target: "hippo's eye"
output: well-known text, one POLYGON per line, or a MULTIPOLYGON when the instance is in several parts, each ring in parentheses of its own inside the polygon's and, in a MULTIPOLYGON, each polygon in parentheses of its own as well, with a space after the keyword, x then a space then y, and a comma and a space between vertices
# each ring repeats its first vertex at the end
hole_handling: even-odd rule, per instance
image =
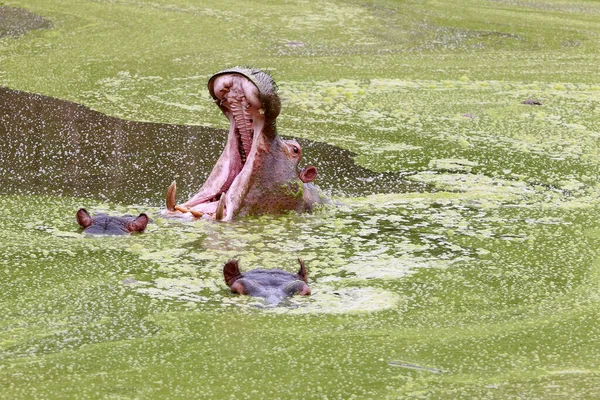
POLYGON ((295 154, 298 154, 299 152, 299 151, 298 147, 294 146, 292 146, 292 149, 295 154))

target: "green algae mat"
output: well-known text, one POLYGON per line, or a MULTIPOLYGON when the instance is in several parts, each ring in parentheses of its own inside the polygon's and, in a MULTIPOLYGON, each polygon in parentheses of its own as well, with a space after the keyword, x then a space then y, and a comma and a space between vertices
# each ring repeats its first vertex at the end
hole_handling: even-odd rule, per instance
POLYGON ((600 3, 593 1, 539 0, 395 1, 245 1, 0 1, 0 86, 49 97, 30 95, 18 104, 15 91, 0 91, 0 398, 280 398, 389 399, 404 398, 595 398, 600 392, 600 123, 600 3), (248 217, 231 223, 179 222, 157 218, 168 183, 177 177, 182 197, 197 189, 220 151, 220 134, 229 124, 209 98, 205 83, 213 73, 231 65, 250 65, 270 71, 278 84, 283 107, 278 123, 281 134, 301 139, 306 161, 321 169, 317 182, 334 202, 312 214, 248 217), (222 279, 222 265, 237 256, 243 269, 260 267, 296 270, 298 255, 306 261, 313 295, 270 308, 257 299, 232 295, 222 279), (145 234, 128 237, 84 237, 74 219, 78 207, 115 214, 147 212, 154 217, 145 234), (73 126, 86 126, 73 136, 73 126))

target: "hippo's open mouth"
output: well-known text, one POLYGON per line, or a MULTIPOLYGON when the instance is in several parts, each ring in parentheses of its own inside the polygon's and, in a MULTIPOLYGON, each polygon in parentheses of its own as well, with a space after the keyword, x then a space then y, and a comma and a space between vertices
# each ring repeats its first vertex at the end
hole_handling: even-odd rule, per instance
MULTIPOLYGON (((205 216, 219 220, 231 220, 234 215, 252 213, 273 212, 285 210, 302 210, 307 208, 303 194, 303 183, 311 182, 316 175, 316 168, 311 166, 302 171, 298 172, 298 163, 301 157, 301 148, 295 140, 283 140, 277 135, 275 122, 280 110, 280 103, 276 86, 270 75, 256 69, 240 68, 236 67, 216 74, 208 81, 208 89, 215 102, 231 122, 226 146, 208 178, 198 193, 186 202, 177 207, 175 183, 172 184, 167 193, 167 207, 166 216, 187 216, 200 217, 205 216)), ((309 201, 314 202, 315 195, 309 201)))
POLYGON ((273 123, 279 112, 279 99, 262 95, 257 85, 275 87, 269 75, 259 70, 237 70, 233 69, 214 75, 208 82, 209 91, 215 102, 219 106, 230 122, 227 144, 222 154, 199 193, 180 206, 175 206, 175 185, 170 186, 167 198, 167 208, 172 211, 177 210, 184 212, 190 212, 197 217, 205 213, 214 214, 216 219, 221 219, 225 200, 224 194, 228 192, 234 183, 239 187, 247 186, 255 168, 259 162, 257 155, 259 145, 263 146, 262 151, 268 151, 268 140, 260 140, 262 135, 266 135, 266 139, 272 139, 275 135, 274 124, 267 124, 268 117, 273 123), (268 114, 265 106, 270 106, 268 114))

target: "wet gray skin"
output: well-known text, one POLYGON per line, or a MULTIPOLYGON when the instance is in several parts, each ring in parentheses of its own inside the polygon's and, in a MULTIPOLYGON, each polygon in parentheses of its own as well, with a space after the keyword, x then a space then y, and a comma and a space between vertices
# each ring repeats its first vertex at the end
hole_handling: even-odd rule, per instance
POLYGON ((223 271, 226 283, 231 288, 232 292, 262 298, 269 304, 278 304, 287 298, 297 294, 302 296, 306 295, 310 295, 311 291, 307 283, 307 271, 303 261, 299 258, 300 267, 299 272, 295 274, 278 269, 255 269, 247 272, 241 273, 239 268, 238 261, 234 259, 228 261, 225 265, 223 271))
POLYGON ((76 215, 77 221, 82 228, 84 228, 84 233, 94 235, 127 235, 131 233, 144 231, 149 221, 148 216, 143 213, 136 217, 130 215, 126 215, 121 217, 111 216, 101 213, 91 217, 85 209, 81 208, 76 215))
POLYGON ((318 171, 313 165, 299 171, 298 165, 302 155, 302 149, 296 140, 283 140, 277 133, 276 120, 281 108, 275 83, 267 73, 256 69, 236 67, 216 74, 208 81, 208 89, 215 102, 230 121, 230 128, 225 148, 208 178, 197 194, 181 205, 176 205, 175 183, 169 188, 167 196, 167 209, 161 214, 170 217, 178 217, 191 219, 201 217, 219 220, 231 220, 236 217, 252 214, 279 213, 287 211, 309 212, 314 205, 325 201, 313 183, 318 171))

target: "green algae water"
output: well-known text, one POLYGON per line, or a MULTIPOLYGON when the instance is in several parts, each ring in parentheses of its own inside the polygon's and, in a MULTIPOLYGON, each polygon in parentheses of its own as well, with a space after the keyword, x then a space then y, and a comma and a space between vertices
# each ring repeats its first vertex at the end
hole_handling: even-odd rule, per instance
POLYGON ((418 3, 399 1, 273 1, 260 5, 243 2, 141 1, 58 1, 12 1, 0 3, 0 84, 9 88, 0 90, 0 381, 1 398, 446 398, 595 398, 600 390, 600 187, 599 183, 600 107, 599 53, 600 5, 592 1, 456 1, 418 3), (335 202, 310 214, 248 217, 229 223, 171 221, 156 217, 168 184, 176 177, 185 198, 202 183, 222 149, 227 121, 210 100, 205 84, 210 74, 234 64, 249 64, 273 72, 284 104, 278 125, 282 135, 301 138, 305 160, 320 169, 317 183, 335 202), (263 267, 296 271, 298 255, 306 261, 312 294, 273 308, 256 299, 231 295, 222 279, 222 265, 237 256, 243 269, 263 267), (79 233, 74 214, 79 207, 114 214, 149 212, 153 220, 144 234, 127 237, 87 237, 79 233))

